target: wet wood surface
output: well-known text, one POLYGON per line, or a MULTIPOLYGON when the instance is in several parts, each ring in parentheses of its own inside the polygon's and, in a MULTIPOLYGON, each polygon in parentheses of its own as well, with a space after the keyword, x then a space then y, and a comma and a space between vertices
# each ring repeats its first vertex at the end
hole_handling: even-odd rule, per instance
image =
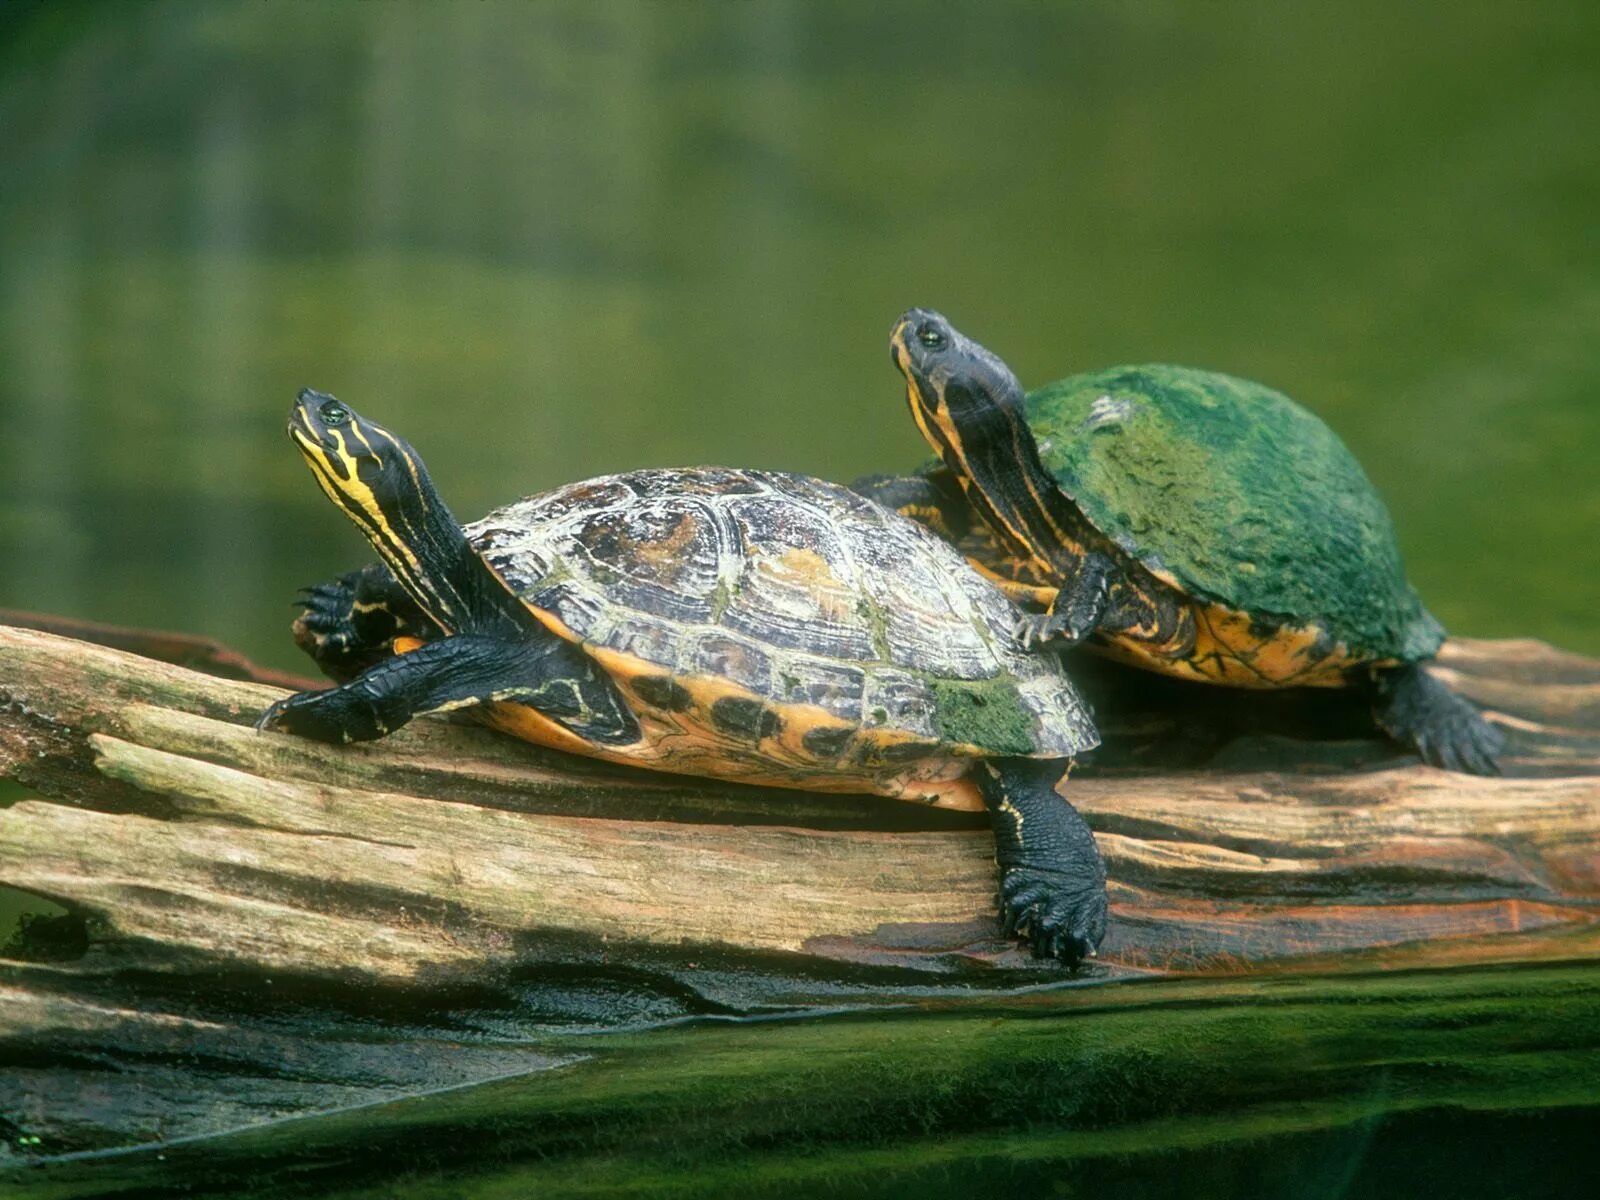
POLYGON ((890 801, 759 789, 616 768, 530 747, 470 725, 424 718, 381 743, 340 749, 253 731, 250 723, 281 689, 158 661, 164 643, 128 635, 114 648, 37 630, 0 627, 0 772, 29 793, 0 814, 0 884, 56 903, 64 915, 30 923, 0 955, 0 1111, 19 1107, 78 1146, 109 1145, 149 1137, 402 1092, 437 1069, 451 1081, 518 1069, 533 1052, 514 1042, 530 1030, 902 1001, 907 995, 1152 976, 1373 969, 1600 957, 1600 663, 1525 641, 1451 643, 1436 670, 1493 714, 1511 742, 1504 778, 1482 779, 1428 769, 1377 738, 1355 697, 1333 692, 1257 697, 1175 683, 1085 660, 1079 673, 1099 712, 1108 744, 1065 785, 1094 828, 1110 869, 1113 922, 1099 961, 1075 975, 1030 959, 996 930, 992 849, 984 819, 890 801), (126 1086, 74 1101, 94 1064, 120 1063, 126 1086), (292 1086, 281 1077, 285 1054, 303 1068, 292 1086))

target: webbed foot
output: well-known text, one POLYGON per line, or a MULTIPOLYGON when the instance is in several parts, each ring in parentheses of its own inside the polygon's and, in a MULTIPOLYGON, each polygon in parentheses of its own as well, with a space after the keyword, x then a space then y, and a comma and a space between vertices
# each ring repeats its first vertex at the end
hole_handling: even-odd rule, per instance
POLYGON ((1025 936, 1036 959, 1055 958, 1074 968, 1086 958, 1094 956, 1107 928, 1108 903, 1103 877, 1098 870, 1076 875, 1030 865, 1002 868, 1000 884, 1000 914, 1002 930, 1009 936, 1025 936))
POLYGON ((1036 958, 1056 958, 1072 968, 1094 953, 1106 932, 1108 908, 1105 867, 1087 823, 1055 788, 1067 765, 1066 760, 1001 758, 983 761, 974 777, 991 815, 1000 872, 999 903, 1001 926, 1007 935, 1025 937, 1036 958))
POLYGON ((330 744, 343 744, 377 739, 388 732, 371 705, 354 702, 341 688, 327 691, 297 693, 273 703, 254 724, 257 730, 287 733, 330 744))
POLYGON ((1484 718, 1475 706, 1432 676, 1419 663, 1379 671, 1375 677, 1373 709, 1377 724, 1393 739, 1416 750, 1426 763, 1442 769, 1485 776, 1500 775, 1499 757, 1505 752, 1505 736, 1484 718))

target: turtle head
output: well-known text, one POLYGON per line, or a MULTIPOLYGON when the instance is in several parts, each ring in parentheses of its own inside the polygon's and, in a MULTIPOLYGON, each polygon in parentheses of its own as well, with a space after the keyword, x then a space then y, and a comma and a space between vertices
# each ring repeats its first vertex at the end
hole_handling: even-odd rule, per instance
POLYGON ((1061 493, 1041 462, 1038 445, 1028 424, 1025 396, 1016 375, 992 352, 959 332, 939 312, 914 308, 899 318, 891 336, 892 358, 906 379, 910 406, 917 424, 969 500, 1003 543, 1023 560, 1049 564, 1050 545, 1059 540, 1059 524, 1050 507, 1061 493))
POLYGON ((424 489, 432 491, 420 458, 408 443, 330 395, 307 388, 301 390, 290 413, 288 431, 326 493, 362 528, 374 531, 422 506, 424 489))
POLYGON ((908 403, 920 429, 934 449, 946 458, 977 433, 1023 415, 1024 392, 1016 376, 997 355, 961 333, 941 313, 921 308, 909 310, 897 322, 891 335, 891 358, 907 380, 908 403))
POLYGON ((446 624, 437 580, 453 557, 457 544, 465 545, 458 526, 434 488, 421 458, 407 442, 333 397, 307 388, 300 391, 289 415, 288 431, 324 492, 362 532, 409 593, 441 624, 446 624))

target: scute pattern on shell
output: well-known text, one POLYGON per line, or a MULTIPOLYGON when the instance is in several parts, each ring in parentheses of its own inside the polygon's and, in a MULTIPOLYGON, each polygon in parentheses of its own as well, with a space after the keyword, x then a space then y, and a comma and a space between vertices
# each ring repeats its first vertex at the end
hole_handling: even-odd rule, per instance
POLYGON ((1081 702, 1055 664, 1018 650, 1010 639, 1016 611, 951 547, 926 530, 841 486, 795 474, 719 468, 643 470, 576 483, 508 505, 467 527, 467 534, 490 564, 532 607, 552 614, 585 643, 635 656, 677 677, 712 676, 730 681, 773 704, 811 704, 862 728, 901 732, 931 745, 950 743, 950 687, 1005 684, 1031 728, 1025 745, 992 745, 992 753, 1070 755, 1098 740, 1081 702))

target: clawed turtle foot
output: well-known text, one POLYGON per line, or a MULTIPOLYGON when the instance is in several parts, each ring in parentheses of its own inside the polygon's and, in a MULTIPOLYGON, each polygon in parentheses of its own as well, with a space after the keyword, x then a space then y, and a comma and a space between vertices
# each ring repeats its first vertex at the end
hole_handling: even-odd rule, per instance
POLYGON ((1000 921, 1006 935, 1026 938, 1036 959, 1055 958, 1075 969, 1085 958, 1093 957, 1107 929, 1108 902, 1103 881, 1091 874, 1087 877, 1031 866, 1004 867, 1000 882, 1000 921))
POLYGON ((372 629, 370 619, 365 630, 357 627, 357 584, 362 573, 354 570, 327 582, 301 588, 295 602, 302 610, 292 624, 292 636, 297 646, 313 658, 324 671, 336 679, 351 678, 387 651, 386 630, 372 629))
POLYGON ((332 580, 301 588, 293 602, 303 610, 296 622, 308 629, 324 635, 342 633, 348 637, 350 629, 350 619, 355 599, 354 578, 357 573, 351 572, 332 580))
POLYGON ((370 740, 382 735, 375 716, 369 710, 363 715, 358 706, 330 702, 333 692, 302 692, 284 698, 271 705, 254 724, 258 731, 287 733, 326 743, 341 744, 359 740, 370 740))
POLYGON ((385 567, 374 564, 342 575, 333 580, 300 589, 296 603, 303 609, 291 627, 295 643, 315 660, 324 673, 340 682, 351 680, 391 653, 394 638, 407 635, 426 640, 436 633, 385 567))
POLYGON ((1413 737, 1413 744, 1425 762, 1441 769, 1484 776, 1497 776, 1502 774, 1499 759, 1505 749, 1505 740, 1501 732, 1475 711, 1465 718, 1443 724, 1437 728, 1417 731, 1413 737))
POLYGON ((294 603, 302 609, 292 625, 293 638, 298 646, 318 661, 338 661, 348 656, 358 636, 352 621, 355 597, 350 574, 335 580, 300 589, 294 603))
POLYGON ((1506 749, 1504 734, 1486 720, 1473 704, 1430 675, 1424 667, 1415 664, 1379 671, 1375 685, 1374 714, 1379 726, 1397 741, 1414 748, 1426 763, 1441 769, 1484 776, 1500 775, 1499 759, 1506 749))
POLYGON ((1025 651, 1040 648, 1068 649, 1082 642, 1089 634, 1089 628, 1074 628, 1069 615, 1053 612, 1038 614, 1024 614, 1017 623, 1015 634, 1018 645, 1025 651))

